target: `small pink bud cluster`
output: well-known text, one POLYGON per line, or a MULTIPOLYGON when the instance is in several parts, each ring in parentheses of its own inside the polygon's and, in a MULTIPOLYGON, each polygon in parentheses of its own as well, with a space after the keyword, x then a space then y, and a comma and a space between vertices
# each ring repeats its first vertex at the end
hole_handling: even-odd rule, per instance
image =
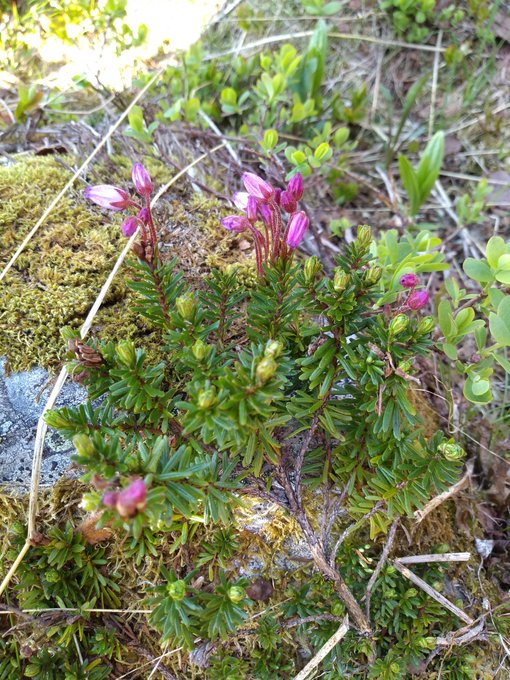
POLYGON ((222 226, 236 233, 240 233, 249 230, 252 234, 254 241, 258 273, 263 274, 262 265, 296 248, 300 244, 309 225, 308 216, 302 211, 298 211, 298 202, 303 196, 303 179, 300 173, 295 174, 288 183, 285 190, 278 189, 257 175, 248 172, 243 174, 242 178, 246 191, 234 193, 233 204, 244 214, 240 215, 232 215, 222 219, 222 226), (290 216, 285 227, 283 223, 283 212, 290 216), (256 226, 258 222, 262 222, 262 230, 256 226))
POLYGON ((157 240, 150 204, 150 197, 154 189, 149 173, 141 163, 135 163, 132 170, 132 180, 136 191, 142 198, 144 202, 143 206, 136 201, 132 200, 128 193, 121 188, 111 185, 99 185, 87 187, 85 191, 86 198, 104 208, 119 212, 133 207, 137 211, 137 215, 131 215, 125 218, 121 225, 121 232, 127 238, 132 237, 140 227, 141 235, 141 244, 134 244, 133 248, 139 257, 151 261, 156 246, 157 240))
POLYGON ((139 511, 145 509, 146 505, 147 492, 147 488, 143 479, 136 479, 127 487, 120 492, 112 491, 108 491, 103 495, 102 500, 103 505, 116 509, 121 517, 126 518, 132 517, 139 511))
POLYGON ((410 289, 409 294, 403 306, 414 311, 419 310, 427 304, 429 300, 429 293, 425 290, 415 290, 419 282, 419 279, 417 275, 413 273, 403 275, 400 279, 400 284, 404 287, 410 289))

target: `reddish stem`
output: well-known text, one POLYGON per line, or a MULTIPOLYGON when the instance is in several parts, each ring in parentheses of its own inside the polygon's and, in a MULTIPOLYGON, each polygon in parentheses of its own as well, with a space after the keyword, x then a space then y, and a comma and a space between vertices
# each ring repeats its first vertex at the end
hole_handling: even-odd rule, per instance
POLYGON ((250 225, 250 229, 253 235, 254 241, 256 258, 257 266, 258 275, 263 276, 262 259, 262 252, 259 240, 261 236, 260 232, 254 227, 250 225))
POLYGON ((273 243, 272 256, 274 260, 278 256, 280 251, 280 242, 282 225, 281 212, 278 206, 274 200, 270 200, 269 204, 274 221, 273 236, 273 243))
POLYGON ((147 196, 146 201, 146 206, 148 217, 148 224, 151 236, 152 244, 154 250, 156 250, 157 244, 157 236, 153 220, 149 196, 147 196))

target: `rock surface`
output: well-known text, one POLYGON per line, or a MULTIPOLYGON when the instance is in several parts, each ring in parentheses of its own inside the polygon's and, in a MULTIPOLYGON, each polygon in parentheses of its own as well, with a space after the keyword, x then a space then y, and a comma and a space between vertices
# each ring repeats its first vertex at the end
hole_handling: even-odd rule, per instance
MULTIPOLYGON (((47 371, 38 368, 26 372, 4 375, 5 360, 0 359, 0 483, 5 483, 10 487, 23 490, 29 487, 31 473, 33 452, 38 420, 51 390, 52 383, 48 383, 49 376, 47 371)), ((46 436, 41 471, 41 485, 51 485, 68 470, 71 463, 70 456, 73 451, 73 445, 54 430, 49 429, 46 436)), ((86 396, 85 390, 75 383, 66 382, 57 400, 57 406, 77 405, 83 402, 86 396)))

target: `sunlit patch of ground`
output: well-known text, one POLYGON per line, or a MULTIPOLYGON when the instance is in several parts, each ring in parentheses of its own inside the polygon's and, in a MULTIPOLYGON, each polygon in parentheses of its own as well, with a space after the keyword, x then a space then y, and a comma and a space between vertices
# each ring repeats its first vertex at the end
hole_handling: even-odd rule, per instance
POLYGON ((44 84, 59 89, 70 88, 79 76, 94 84, 118 91, 130 86, 134 74, 155 57, 172 54, 180 50, 185 50, 199 38, 202 31, 213 18, 223 4, 222 0, 128 0, 126 17, 117 20, 119 27, 126 23, 136 35, 140 25, 144 24, 148 30, 144 44, 121 51, 118 41, 105 41, 104 36, 98 35, 92 43, 89 37, 92 27, 86 23, 67 24, 66 32, 71 44, 62 41, 45 28, 45 23, 49 24, 48 16, 40 15, 43 40, 39 31, 28 38, 50 72, 44 79, 44 84))

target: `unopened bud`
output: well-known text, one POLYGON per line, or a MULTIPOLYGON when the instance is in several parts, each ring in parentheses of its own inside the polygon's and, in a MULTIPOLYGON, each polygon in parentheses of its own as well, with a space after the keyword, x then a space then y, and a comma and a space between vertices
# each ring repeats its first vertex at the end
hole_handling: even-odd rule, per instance
POLYGON ((460 459, 465 455, 465 451, 460 445, 456 444, 454 440, 452 438, 446 442, 444 442, 438 446, 438 452, 444 456, 446 460, 451 461, 456 461, 460 459))
POLYGON ((286 191, 282 191, 280 198, 280 205, 286 213, 291 214, 295 212, 297 207, 297 202, 292 194, 286 191))
POLYGON ((342 270, 336 270, 333 281, 333 287, 335 291, 339 293, 344 291, 349 283, 350 278, 348 274, 342 270))
POLYGON ((246 596, 245 589, 239 586, 231 586, 228 592, 228 597, 232 603, 236 604, 242 601, 246 596))
POLYGON ((423 307, 428 303, 429 299, 429 293, 425 290, 413 290, 408 297, 406 301, 406 305, 413 310, 418 310, 423 307))
POLYGON ((420 334, 425 335, 431 332, 435 326, 435 321, 432 316, 422 317, 419 322, 417 328, 417 332, 420 334))
POLYGON ((197 401, 199 408, 203 409, 207 409, 214 405, 216 401, 216 391, 214 387, 210 387, 199 392, 197 401))
POLYGON ((132 366, 132 365, 136 358, 136 354, 134 344, 129 340, 124 340, 119 342, 116 349, 117 355, 126 366, 132 366))
POLYGON ((304 268, 304 276, 306 284, 310 284, 314 281, 316 276, 322 271, 322 265, 319 259, 315 256, 311 256, 305 261, 304 268))
POLYGON ((168 594, 173 600, 178 601, 182 601, 186 594, 186 584, 184 580, 178 580, 168 584, 166 590, 168 594))
POLYGON ((275 359, 279 357, 282 352, 283 348, 283 344, 281 342, 274 340, 269 340, 266 345, 264 353, 264 357, 271 357, 275 359))
POLYGON ((256 376, 259 382, 263 384, 273 377, 277 369, 277 364, 273 357, 269 356, 265 356, 259 363, 256 370, 256 376))
POLYGON ((149 197, 153 190, 153 185, 149 173, 141 163, 135 163, 132 170, 132 177, 133 183, 138 194, 144 197, 149 197))
POLYGON ((403 314, 399 314, 391 320, 389 327, 389 332, 390 336, 394 336, 399 334, 403 332, 407 328, 409 323, 409 319, 407 315, 403 314))
POLYGON ((357 240, 359 244, 362 248, 368 248, 372 240, 372 230, 370 226, 366 225, 359 225, 357 231, 357 240))
POLYGON ((85 457, 90 457, 94 453, 95 449, 93 444, 89 437, 85 433, 81 433, 73 436, 73 443, 79 455, 85 457))
POLYGON ((116 506, 117 510, 122 517, 131 517, 135 515, 138 510, 142 510, 146 507, 147 488, 143 479, 140 478, 135 480, 126 488, 118 494, 116 506))
POLYGON ((195 358, 199 361, 205 358, 206 354, 207 354, 208 348, 207 344, 200 339, 198 339, 195 343, 192 348, 192 352, 195 358))
POLYGON ((56 569, 51 569, 46 571, 44 574, 44 577, 48 584, 49 583, 53 583, 53 584, 57 583, 61 581, 62 577, 61 573, 56 569))
POLYGON ((413 288, 419 283, 419 279, 417 275, 413 273, 409 273, 403 275, 400 279, 400 285, 406 288, 413 288))
POLYGON ((115 507, 117 503, 119 493, 111 490, 106 492, 105 493, 101 499, 103 504, 104 505, 108 507, 115 507))
POLYGON ((298 201, 302 198, 303 194, 304 187, 303 180, 303 176, 298 172, 291 178, 287 186, 287 192, 293 195, 294 199, 298 201))
POLYGON ((194 297, 192 293, 187 293, 180 296, 176 300, 176 307, 179 314, 183 320, 190 321, 192 320, 194 315, 196 306, 194 297))
POLYGON ((367 270, 365 271, 364 276, 364 282, 369 286, 373 286, 379 281, 382 276, 383 272, 382 268, 378 266, 372 266, 367 270))

